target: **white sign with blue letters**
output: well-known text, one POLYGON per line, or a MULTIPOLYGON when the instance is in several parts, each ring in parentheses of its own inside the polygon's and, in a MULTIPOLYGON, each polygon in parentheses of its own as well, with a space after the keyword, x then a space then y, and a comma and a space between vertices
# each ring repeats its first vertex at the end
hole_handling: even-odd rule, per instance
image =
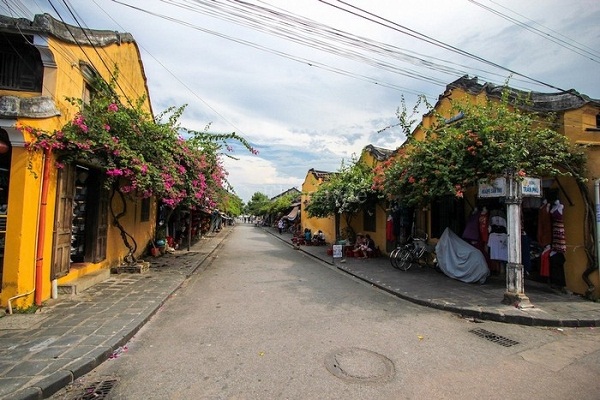
POLYGON ((480 180, 478 187, 478 194, 480 198, 502 197, 506 196, 506 180, 503 176, 502 178, 496 178, 494 181, 490 182, 487 180, 480 180))
POLYGON ((542 192, 541 179, 537 178, 525 177, 521 182, 521 195, 527 197, 542 197, 542 192))

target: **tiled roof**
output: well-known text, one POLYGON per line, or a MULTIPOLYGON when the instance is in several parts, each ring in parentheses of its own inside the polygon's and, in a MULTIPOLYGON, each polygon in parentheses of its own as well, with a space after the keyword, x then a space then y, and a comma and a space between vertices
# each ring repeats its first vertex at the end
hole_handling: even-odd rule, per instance
POLYGON ((22 34, 43 33, 48 34, 60 39, 65 42, 72 43, 79 43, 84 44, 89 43, 95 46, 105 46, 113 43, 134 42, 133 36, 129 33, 124 33, 108 30, 83 29, 77 26, 69 25, 62 22, 54 18, 49 14, 39 14, 34 16, 34 20, 32 21, 22 18, 12 18, 4 15, 0 15, 0 31, 7 32, 17 32, 22 34))
POLYGON ((327 180, 332 173, 333 172, 322 171, 316 170, 312 168, 307 172, 314 174, 313 175, 318 179, 320 179, 327 180))
POLYGON ((384 161, 391 157, 395 152, 396 150, 389 149, 373 146, 375 145, 368 144, 364 149, 364 151, 366 151, 370 153, 373 157, 379 161, 384 161))
POLYGON ((446 86, 446 92, 439 97, 447 96, 454 88, 460 88, 471 94, 476 95, 485 92, 486 97, 500 99, 505 88, 509 90, 510 99, 515 101, 519 99, 528 101, 527 105, 519 107, 526 110, 540 112, 556 112, 576 109, 588 104, 600 106, 600 100, 591 98, 585 95, 579 93, 573 89, 565 91, 552 93, 530 92, 493 84, 489 83, 479 84, 477 77, 472 77, 464 76, 446 86))

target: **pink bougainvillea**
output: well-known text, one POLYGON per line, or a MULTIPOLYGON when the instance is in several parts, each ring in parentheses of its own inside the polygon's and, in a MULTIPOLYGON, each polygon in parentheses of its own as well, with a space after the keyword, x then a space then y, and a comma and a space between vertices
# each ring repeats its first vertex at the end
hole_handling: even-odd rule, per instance
POLYGON ((81 106, 80 111, 61 129, 54 132, 46 132, 25 126, 21 127, 26 137, 30 139, 25 147, 31 151, 44 150, 54 152, 58 166, 71 162, 87 162, 105 170, 105 187, 115 188, 128 195, 142 197, 155 196, 169 207, 184 205, 189 207, 206 206, 211 202, 206 198, 218 198, 223 189, 227 175, 221 159, 221 148, 233 148, 227 141, 235 141, 242 144, 253 154, 259 153, 242 138, 234 133, 217 135, 202 131, 196 131, 180 128, 178 120, 185 107, 171 108, 156 118, 142 108, 143 101, 139 101, 135 107, 129 107, 120 103, 116 94, 116 84, 98 83, 104 89, 99 91, 84 108, 81 100, 69 99, 72 103, 81 106))

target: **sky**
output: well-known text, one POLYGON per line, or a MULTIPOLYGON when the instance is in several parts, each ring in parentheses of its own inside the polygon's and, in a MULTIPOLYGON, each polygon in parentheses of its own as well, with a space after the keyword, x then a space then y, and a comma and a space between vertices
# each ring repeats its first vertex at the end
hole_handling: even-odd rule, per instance
MULTIPOLYGON (((260 152, 255 156, 238 146, 224 159, 230 184, 245 203, 258 191, 271 198, 293 187, 300 189, 309 169, 337 171, 344 162, 351 162, 367 144, 394 150, 406 139, 398 125, 397 111, 403 104, 412 111, 420 94, 433 104, 448 84, 465 75, 478 78, 480 83, 505 84, 519 89, 550 93, 573 89, 594 99, 600 98, 600 1, 594 0, 343 0, 0 0, 0 14, 30 19, 44 11, 68 23, 89 28, 132 33, 140 49, 154 113, 188 104, 180 121, 187 128, 201 131, 210 123, 209 132, 222 133, 237 132, 260 152)), ((415 117, 420 120, 422 106, 415 117)))

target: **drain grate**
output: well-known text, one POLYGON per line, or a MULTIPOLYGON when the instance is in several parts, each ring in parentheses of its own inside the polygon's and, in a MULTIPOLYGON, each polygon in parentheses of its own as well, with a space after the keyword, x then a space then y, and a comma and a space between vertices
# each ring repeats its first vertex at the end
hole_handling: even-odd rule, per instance
POLYGON ((75 398, 75 400, 92 400, 90 399, 98 400, 102 400, 106 399, 110 392, 116 384, 118 380, 105 380, 98 382, 96 382, 85 388, 83 394, 75 398))
POLYGON ((469 331, 470 332, 485 339, 498 344, 505 347, 510 347, 519 344, 519 342, 515 341, 488 331, 484 329, 474 329, 469 331))

